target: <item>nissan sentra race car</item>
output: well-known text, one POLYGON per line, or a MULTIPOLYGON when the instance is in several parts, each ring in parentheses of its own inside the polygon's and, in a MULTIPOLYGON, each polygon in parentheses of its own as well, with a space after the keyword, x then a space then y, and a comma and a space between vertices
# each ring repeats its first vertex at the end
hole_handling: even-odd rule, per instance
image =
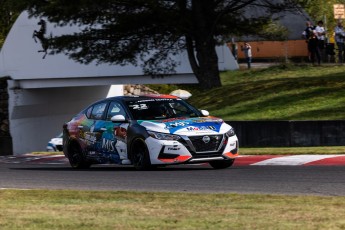
POLYGON ((144 96, 125 96, 108 98, 94 103, 73 117, 71 121, 64 124, 63 131, 63 151, 73 168, 87 168, 94 164, 114 163, 119 164, 130 164, 139 170, 146 170, 162 165, 202 163, 209 163, 214 169, 223 169, 231 166, 238 155, 239 146, 237 137, 232 127, 219 118, 209 116, 208 112, 204 110, 200 111, 178 97, 167 95, 148 95, 144 96))

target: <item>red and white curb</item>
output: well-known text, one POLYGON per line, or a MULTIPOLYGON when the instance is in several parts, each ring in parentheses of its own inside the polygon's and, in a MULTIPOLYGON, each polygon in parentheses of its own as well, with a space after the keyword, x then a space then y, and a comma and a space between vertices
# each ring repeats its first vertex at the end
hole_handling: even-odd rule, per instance
POLYGON ((19 163, 48 164, 63 164, 68 163, 68 159, 63 155, 44 155, 26 154, 22 154, 24 155, 8 156, 4 156, 0 157, 0 163, 19 163))
MULTIPOLYGON (((277 155, 241 155, 235 159, 234 166, 333 166, 345 166, 345 155, 291 155, 287 156, 277 155)), ((68 159, 61 155, 43 155, 23 154, 25 155, 9 156, 0 156, 0 163, 21 163, 44 164, 68 164, 68 159)))
POLYGON ((286 156, 264 155, 260 155, 256 156, 252 155, 253 156, 239 156, 235 161, 234 165, 241 166, 247 165, 260 166, 300 166, 325 165, 325 166, 330 165, 345 165, 345 155, 294 155, 286 156))

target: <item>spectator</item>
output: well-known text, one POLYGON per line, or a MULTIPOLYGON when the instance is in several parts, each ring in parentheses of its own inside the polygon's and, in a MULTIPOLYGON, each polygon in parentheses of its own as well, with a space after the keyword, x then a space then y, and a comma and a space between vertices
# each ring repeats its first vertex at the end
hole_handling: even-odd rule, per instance
POLYGON ((336 25, 334 32, 335 30, 335 39, 338 49, 338 61, 339 63, 343 63, 344 59, 344 37, 345 35, 341 20, 338 20, 337 27, 336 25))
POLYGON ((307 28, 303 31, 302 36, 306 39, 308 50, 309 55, 309 59, 314 65, 315 61, 315 56, 317 59, 317 61, 320 66, 321 60, 320 51, 319 51, 317 34, 315 28, 310 21, 307 21, 306 24, 307 28))
POLYGON ((319 41, 316 34, 316 33, 315 29, 311 34, 308 41, 308 49, 310 52, 311 61, 314 66, 315 60, 315 56, 316 58, 319 66, 321 63, 321 58, 319 49, 318 44, 319 41))
POLYGON ((315 29, 317 38, 318 38, 318 46, 320 54, 321 54, 322 60, 324 60, 326 59, 325 48, 325 38, 326 32, 324 27, 323 26, 323 21, 319 20, 315 29))
POLYGON ((251 47, 249 43, 245 42, 244 45, 245 46, 241 46, 241 50, 244 52, 247 64, 248 69, 252 68, 251 67, 252 56, 251 47))
POLYGON ((303 37, 306 41, 308 50, 308 57, 310 61, 311 59, 311 51, 309 45, 309 40, 311 36, 313 33, 314 27, 310 21, 307 21, 306 24, 306 28, 302 33, 302 39, 303 37))

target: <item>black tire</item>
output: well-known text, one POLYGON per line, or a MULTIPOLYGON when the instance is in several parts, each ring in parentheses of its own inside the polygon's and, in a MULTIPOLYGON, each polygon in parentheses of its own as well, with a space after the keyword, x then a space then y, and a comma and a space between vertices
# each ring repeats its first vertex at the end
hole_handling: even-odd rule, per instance
POLYGON ((224 169, 232 166, 235 160, 236 159, 232 159, 230 160, 216 161, 212 161, 208 163, 215 169, 224 169))
POLYGON ((136 170, 141 170, 141 171, 153 169, 155 167, 152 167, 151 163, 148 149, 145 143, 142 139, 139 138, 132 142, 132 163, 136 170))
POLYGON ((80 147, 78 143, 73 142, 71 143, 70 144, 68 150, 68 156, 69 162, 72 168, 77 169, 86 169, 90 167, 91 165, 90 163, 85 160, 84 156, 80 147))

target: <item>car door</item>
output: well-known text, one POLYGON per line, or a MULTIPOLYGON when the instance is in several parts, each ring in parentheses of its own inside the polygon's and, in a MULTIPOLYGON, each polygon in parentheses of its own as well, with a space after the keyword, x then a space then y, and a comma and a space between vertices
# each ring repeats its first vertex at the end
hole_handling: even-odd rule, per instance
POLYGON ((83 131, 83 139, 85 143, 87 152, 89 156, 92 156, 96 154, 100 151, 102 134, 102 130, 100 129, 102 125, 105 114, 106 109, 108 102, 100 102, 90 107, 87 111, 87 119, 83 121, 79 128, 83 131))
POLYGON ((127 115, 124 108, 119 102, 115 101, 111 101, 108 107, 104 122, 99 127, 102 133, 101 142, 101 152, 105 155, 107 155, 111 163, 119 163, 127 159, 127 133, 128 123, 118 122, 114 122, 110 119, 117 115, 121 115, 127 118, 127 115))

